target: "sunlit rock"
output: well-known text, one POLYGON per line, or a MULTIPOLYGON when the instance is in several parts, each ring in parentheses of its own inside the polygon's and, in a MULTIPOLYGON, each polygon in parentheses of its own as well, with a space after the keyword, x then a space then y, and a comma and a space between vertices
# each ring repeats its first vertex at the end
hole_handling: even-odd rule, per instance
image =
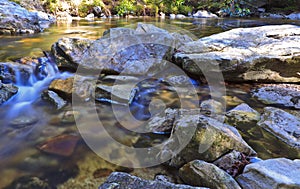
POLYGON ((42 98, 49 101, 54 104, 54 105, 58 110, 63 108, 63 107, 67 105, 67 102, 65 100, 58 96, 58 94, 52 91, 47 90, 42 93, 42 98))
POLYGON ((183 69, 192 74, 199 75, 204 75, 213 79, 216 75, 222 74, 225 80, 230 81, 245 81, 268 82, 300 82, 300 77, 299 73, 300 67, 300 61, 299 57, 300 49, 300 27, 293 25, 280 25, 276 26, 266 26, 250 28, 239 28, 199 39, 198 41, 191 42, 186 44, 180 48, 178 53, 175 54, 175 59, 177 64, 183 67, 183 69))
POLYGON ((205 10, 198 10, 194 15, 193 13, 193 17, 198 18, 217 18, 218 16, 217 15, 212 13, 205 10))
POLYGON ((258 125, 274 135, 276 137, 293 147, 300 149, 300 118, 293 115, 280 109, 272 107, 267 107, 265 108, 264 109, 264 114, 262 114, 261 120, 257 123, 258 125))
POLYGON ((252 96, 256 98, 266 104, 272 104, 281 105, 287 107, 292 107, 296 109, 300 109, 300 87, 299 85, 287 84, 275 84, 277 85, 271 84, 266 84, 252 91, 252 96))
POLYGON ((239 127, 240 124, 240 126, 248 124, 254 124, 258 121, 260 120, 260 115, 257 111, 253 109, 248 105, 246 103, 242 103, 226 113, 226 122, 231 125, 239 127))
POLYGON ((185 183, 195 186, 201 186, 210 188, 215 189, 221 188, 225 189, 228 188, 237 189, 241 189, 241 188, 235 180, 227 173, 213 164, 205 162, 205 161, 198 160, 194 160, 186 164, 182 167, 180 168, 179 173, 180 177, 182 178, 185 183))
POLYGON ((199 114, 199 111, 187 111, 181 110, 181 115, 174 121, 172 133, 170 139, 165 143, 163 148, 160 154, 160 158, 165 158, 167 157, 172 158, 168 164, 172 166, 179 167, 188 162, 197 159, 207 161, 213 161, 225 154, 233 150, 236 150, 249 155, 255 155, 256 153, 242 138, 238 131, 233 127, 229 125, 222 123, 217 120, 199 114))
POLYGON ((272 188, 300 188, 300 173, 299 175, 300 167, 300 160, 294 160, 294 161, 284 158, 279 158, 277 159, 270 159, 247 165, 242 175, 238 176, 236 179, 243 189, 251 189, 255 188, 259 189, 272 188))

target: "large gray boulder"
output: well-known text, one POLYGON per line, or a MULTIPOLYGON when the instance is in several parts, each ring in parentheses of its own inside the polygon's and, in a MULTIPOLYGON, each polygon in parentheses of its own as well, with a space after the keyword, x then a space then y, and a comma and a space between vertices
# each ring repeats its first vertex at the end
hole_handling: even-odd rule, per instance
POLYGON ((293 147, 300 149, 300 118, 293 115, 280 109, 272 107, 267 107, 265 108, 264 109, 264 113, 261 117, 261 120, 257 123, 258 125, 274 135, 276 137, 293 147))
POLYGON ((108 178, 98 189, 106 189, 110 188, 117 189, 129 189, 127 188, 134 189, 139 189, 143 188, 152 189, 170 189, 168 188, 177 189, 205 189, 202 187, 196 187, 180 184, 175 184, 168 182, 156 180, 145 180, 141 178, 134 176, 131 175, 127 173, 119 172, 113 172, 108 178))
MULTIPOLYGON (((44 27, 48 27, 50 25, 45 24, 45 17, 42 17, 42 13, 36 12, 30 12, 16 3, 6 0, 1 0, 0 3, 0 34, 10 34, 31 33, 35 33, 43 31, 44 27)), ((51 23, 54 22, 54 19, 50 18, 50 16, 49 15, 47 22, 51 23)))
POLYGON ((235 180, 227 173, 213 164, 205 162, 205 161, 198 160, 194 160, 186 164, 182 167, 180 168, 179 173, 180 177, 182 178, 185 183, 195 186, 202 186, 207 187, 213 189, 239 189, 241 188, 235 180))
POLYGON ((238 131, 233 127, 217 120, 200 114, 198 110, 180 110, 177 115, 172 117, 167 114, 166 120, 166 124, 172 123, 173 125, 172 133, 168 141, 164 145, 158 157, 165 160, 168 156, 171 160, 167 163, 171 166, 179 167, 186 163, 197 159, 211 162, 217 159, 223 155, 233 150, 235 150, 250 155, 255 155, 256 153, 242 138, 238 131))
POLYGON ((11 84, 3 84, 0 79, 0 105, 7 101, 8 100, 18 92, 18 88, 15 86, 11 84))
POLYGON ((239 28, 199 39, 200 40, 188 43, 181 47, 175 55, 175 59, 176 63, 182 66, 184 70, 192 74, 199 75, 203 75, 214 78, 216 74, 222 73, 225 80, 230 81, 282 82, 300 82, 300 77, 299 73, 300 67, 300 60, 299 56, 300 52, 300 27, 293 25, 274 25, 272 26, 266 26, 250 28, 239 28))
POLYGON ((139 23, 135 30, 126 28, 111 29, 105 32, 103 37, 92 42, 82 40, 68 39, 63 39, 54 44, 52 48, 52 51, 60 67, 70 67, 74 69, 78 67, 82 70, 92 70, 100 71, 103 73, 119 73, 135 75, 148 75, 148 73, 158 71, 164 68, 167 69, 168 62, 162 60, 171 60, 175 49, 179 48, 183 43, 192 41, 192 39, 186 36, 177 34, 173 34, 149 24, 145 24, 139 23))
POLYGON ((243 189, 264 189, 268 188, 277 189, 281 188, 292 189, 300 188, 300 160, 294 160, 294 161, 284 158, 279 158, 277 159, 271 159, 247 165, 242 175, 238 176, 236 179, 243 189))

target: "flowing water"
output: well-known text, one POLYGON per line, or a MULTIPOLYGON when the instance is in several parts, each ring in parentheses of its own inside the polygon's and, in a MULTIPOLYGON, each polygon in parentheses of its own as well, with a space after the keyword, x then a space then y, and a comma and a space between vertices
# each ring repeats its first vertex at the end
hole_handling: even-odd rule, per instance
MULTIPOLYGON (((104 180, 94 180, 96 171, 100 169, 107 169, 116 170, 115 166, 98 157, 80 139, 72 156, 63 157, 41 152, 36 148, 42 143, 53 137, 63 134, 78 133, 76 125, 73 120, 68 120, 68 116, 73 108, 69 105, 60 111, 53 110, 53 106, 41 98, 42 91, 46 89, 53 79, 70 77, 72 73, 59 72, 56 65, 46 59, 39 58, 39 63, 43 62, 43 78, 33 72, 27 83, 22 82, 21 74, 16 73, 16 79, 15 83, 19 88, 18 94, 0 107, 0 175, 0 189, 19 177, 25 175, 36 176, 46 179, 53 185, 58 185, 63 183, 71 177, 78 179, 74 183, 81 183, 84 188, 93 187, 104 180), (96 182, 88 187, 87 182, 96 182)), ((113 27, 127 26, 131 27, 138 22, 150 22, 160 27, 186 34, 192 34, 194 39, 228 30, 232 28, 258 26, 272 24, 279 24, 288 23, 300 25, 300 22, 284 20, 260 20, 220 19, 208 19, 164 20, 149 18, 145 19, 120 19, 88 21, 74 21, 70 23, 58 23, 40 34, 13 36, 0 36, 0 62, 13 61, 21 57, 43 57, 42 51, 49 51, 52 44, 62 37, 81 37, 95 39, 101 37, 104 31, 113 27)), ((119 121, 113 114, 121 115, 128 110, 122 105, 111 106, 105 102, 94 104, 93 107, 88 106, 78 108, 78 114, 86 120, 85 125, 93 125, 96 119, 101 119, 102 123, 107 131, 112 137, 125 145, 139 147, 152 146, 153 144, 160 143, 167 138, 167 133, 135 134, 121 127, 119 121), (92 114, 94 108, 98 113, 97 117, 92 114)), ((151 116, 151 101, 157 100, 171 107, 180 107, 179 96, 166 84, 160 79, 156 80, 145 80, 138 85, 140 98, 133 99, 130 109, 136 119, 141 121, 146 120, 151 116)), ((299 153, 284 144, 265 132, 257 128, 246 126, 239 129, 246 140, 258 153, 260 158, 282 157, 299 158, 299 153)), ((227 95, 236 97, 260 111, 265 106, 250 97, 249 91, 254 85, 235 85, 227 85, 227 95)), ((197 93, 198 98, 186 97, 190 104, 210 98, 209 87, 200 85, 200 81, 191 80, 190 82, 197 93)), ((111 158, 123 152, 110 149, 105 137, 99 141, 105 152, 109 153, 111 158)), ((164 172, 164 168, 155 169, 154 174, 164 172)), ((143 171, 136 169, 137 174, 144 171, 150 178, 151 174, 144 170, 143 171)), ((236 105, 228 103, 227 109, 236 105)), ((68 183, 65 188, 73 186, 68 183)), ((119 161, 126 161, 125 158, 119 161)))

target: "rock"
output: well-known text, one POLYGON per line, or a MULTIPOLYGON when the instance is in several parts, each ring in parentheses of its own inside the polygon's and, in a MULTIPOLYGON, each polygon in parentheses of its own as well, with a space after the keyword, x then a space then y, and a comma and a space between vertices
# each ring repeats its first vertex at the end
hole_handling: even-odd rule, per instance
POLYGON ((95 16, 100 17, 101 17, 102 11, 101 7, 100 6, 96 6, 94 7, 93 8, 93 12, 95 16))
POLYGON ((174 17, 177 19, 182 19, 186 18, 186 16, 182 14, 178 14, 174 17))
POLYGON ((248 157, 242 153, 234 150, 233 151, 223 156, 217 160, 213 162, 213 164, 225 171, 227 173, 234 177, 235 177, 243 172, 244 167, 248 164, 249 164, 248 157))
POLYGON ((65 12, 59 12, 56 14, 56 18, 59 22, 60 21, 72 22, 73 18, 72 17, 68 12, 64 11, 65 12))
POLYGON ((227 123, 234 126, 239 126, 250 124, 256 124, 260 119, 260 115, 257 111, 253 109, 248 105, 246 103, 242 103, 226 113, 226 123, 227 123))
POLYGON ((169 17, 171 19, 175 19, 176 17, 176 15, 174 14, 170 14, 169 17))
POLYGON ((44 180, 41 180, 41 179, 37 177, 27 176, 23 176, 19 178, 18 178, 9 185, 10 186, 5 187, 5 189, 30 189, 34 188, 45 189, 50 189, 54 187, 50 187, 48 183, 44 180))
POLYGON ((38 118, 34 116, 26 116, 20 115, 22 116, 17 117, 14 119, 10 121, 10 125, 15 128, 22 128, 32 125, 36 124, 38 122, 38 118))
POLYGON ((158 158, 163 159, 172 158, 168 164, 175 167, 179 167, 186 163, 196 159, 213 162, 214 161, 223 155, 233 150, 236 150, 249 155, 255 155, 256 153, 242 138, 237 130, 231 126, 220 122, 212 118, 202 115, 196 110, 180 110, 178 118, 173 123, 173 128, 169 140, 165 142, 159 155, 158 158))
POLYGON ((185 183, 195 186, 202 186, 207 187, 213 189, 225 189, 230 188, 235 189, 239 189, 241 188, 235 180, 228 174, 213 164, 209 163, 207 163, 204 161, 199 160, 195 160, 186 164, 182 167, 180 168, 179 173, 180 176, 185 183))
POLYGON ((102 99, 102 98, 111 100, 123 103, 131 103, 134 96, 133 91, 135 87, 135 85, 129 83, 127 84, 115 84, 112 86, 100 84, 97 85, 95 97, 96 101, 98 99, 102 99))
POLYGON ((79 142, 80 137, 76 135, 67 134, 64 134, 57 136, 50 139, 37 146, 38 149, 44 152, 51 154, 53 154, 67 157, 72 155, 76 147, 78 140, 79 142))
POLYGON ((0 34, 12 34, 31 33, 35 33, 43 31, 44 28, 40 25, 40 21, 42 21, 36 12, 30 12, 16 3, 8 1, 9 0, 2 0, 0 3, 0 13, 1 17, 0 24, 0 34))
POLYGON ((300 149, 300 118, 295 116, 280 109, 272 107, 266 107, 262 116, 261 115, 261 120, 256 124, 258 125, 266 130, 272 134, 276 137, 293 147, 300 149))
POLYGON ((109 176, 113 171, 113 170, 105 168, 100 168, 102 169, 97 169, 96 172, 95 170, 93 174, 94 178, 98 178, 105 177, 109 176))
POLYGON ((278 158, 276 159, 270 159, 251 164, 247 165, 242 175, 238 176, 236 179, 243 189, 249 189, 256 188, 258 189, 273 188, 277 189, 282 188, 300 188, 300 160, 294 160, 294 161, 284 158, 278 158))
POLYGON ((51 48, 51 52, 54 56, 57 66, 61 69, 76 70, 77 68, 77 62, 79 62, 82 57, 85 50, 91 45, 92 41, 88 39, 74 38, 67 38, 65 37, 60 39, 55 43, 53 44, 51 48))
POLYGON ((212 13, 205 10, 198 10, 194 15, 193 13, 193 17, 198 18, 217 18, 218 16, 217 15, 212 13))
POLYGON ((169 132, 172 130, 174 121, 178 117, 180 113, 178 109, 175 109, 167 108, 162 115, 157 115, 152 117, 149 121, 146 126, 146 130, 153 133, 158 133, 169 132))
POLYGON ((77 74, 75 77, 71 77, 66 79, 59 79, 53 80, 48 89, 55 92, 60 96, 70 101, 73 97, 79 98, 79 99, 84 101, 88 101, 92 98, 94 90, 95 90, 95 81, 96 81, 95 77, 85 76, 81 76, 77 74))
POLYGON ((217 115, 221 115, 225 113, 224 110, 225 112, 224 108, 226 108, 222 105, 223 104, 219 102, 212 99, 210 99, 208 100, 202 101, 200 104, 201 112, 203 113, 207 113, 205 114, 213 116, 217 115))
POLYGON ((67 102, 59 96, 58 95, 58 94, 52 91, 47 90, 42 93, 42 98, 46 100, 48 100, 55 105, 56 109, 59 110, 66 106, 67 104, 67 102))
POLYGON ((106 189, 110 188, 119 189, 124 189, 128 188, 135 189, 145 188, 150 189, 166 189, 170 188, 175 189, 200 189, 203 187, 195 187, 186 185, 169 183, 169 182, 146 180, 140 178, 126 173, 118 172, 113 172, 108 178, 98 189, 106 189))
POLYGON ((264 18, 279 19, 285 19, 286 17, 287 16, 279 13, 278 14, 268 13, 261 13, 260 16, 260 18, 264 18))
POLYGON ((202 76, 215 78, 216 74, 220 75, 221 71, 225 80, 230 81, 281 82, 300 82, 300 77, 299 73, 300 67, 300 61, 299 57, 300 49, 299 45, 300 41, 300 27, 293 25, 276 25, 274 26, 267 26, 248 28, 239 28, 199 39, 198 41, 190 42, 179 48, 178 52, 174 56, 176 63, 189 73, 202 76))
POLYGON ((300 13, 292 13, 288 15, 287 18, 291 19, 292 20, 300 20, 300 13))
POLYGON ((182 43, 190 38, 178 34, 174 36, 166 31, 149 24, 145 24, 139 23, 135 30, 125 28, 121 29, 111 29, 103 34, 105 36, 92 42, 87 42, 79 48, 77 42, 73 44, 74 39, 72 40, 68 39, 60 40, 52 46, 52 52, 59 61, 59 66, 67 68, 76 69, 80 64, 80 70, 91 70, 109 74, 114 73, 121 73, 125 75, 149 75, 157 70, 161 72, 162 68, 167 68, 168 62, 164 60, 171 60, 173 54, 176 48, 182 45, 182 43))
POLYGON ((1 105, 15 95, 18 91, 18 87, 15 86, 11 84, 3 84, 1 80, 0 81, 0 105, 1 105))
POLYGON ((95 16, 93 13, 88 14, 85 18, 87 20, 94 20, 95 16))
POLYGON ((299 85, 287 84, 275 84, 277 85, 272 84, 268 84, 258 88, 252 91, 252 96, 256 98, 266 104, 274 104, 281 105, 287 107, 292 107, 296 109, 300 109, 300 89, 299 85))

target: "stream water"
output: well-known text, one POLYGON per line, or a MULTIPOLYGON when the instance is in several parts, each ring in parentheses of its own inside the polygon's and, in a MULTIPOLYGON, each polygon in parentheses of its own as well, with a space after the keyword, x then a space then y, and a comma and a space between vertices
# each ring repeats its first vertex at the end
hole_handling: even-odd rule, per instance
MULTIPOLYGON (((45 69, 47 73, 45 78, 37 78, 34 74, 30 76, 30 82, 24 86, 21 78, 17 78, 15 83, 19 88, 18 94, 0 107, 0 175, 0 188, 4 187, 20 176, 29 175, 47 179, 51 185, 69 188, 81 182, 82 188, 93 188, 103 181, 93 174, 100 169, 107 169, 114 170, 119 168, 96 156, 80 139, 72 156, 64 157, 44 153, 38 150, 36 146, 52 137, 63 134, 78 133, 76 125, 73 121, 62 121, 72 109, 70 105, 59 111, 53 110, 53 106, 41 99, 40 93, 46 89, 52 80, 56 78, 68 78, 72 73, 59 72, 56 66, 47 61, 45 69), (63 185, 70 177, 75 177, 73 181, 63 185)), ((223 19, 209 19, 163 20, 151 18, 145 19, 120 19, 88 21, 74 21, 70 23, 57 23, 42 33, 30 35, 10 36, 0 36, 0 62, 13 61, 21 57, 43 57, 42 51, 49 51, 52 44, 62 37, 83 37, 93 39, 101 37, 104 31, 113 27, 127 26, 141 22, 149 22, 166 29, 170 29, 174 26, 181 28, 180 32, 193 34, 194 38, 199 38, 238 27, 246 27, 287 23, 300 25, 300 21, 278 20, 259 20, 223 19)), ((167 136, 159 134, 134 135, 119 126, 118 120, 112 115, 112 111, 117 114, 124 112, 124 106, 119 106, 113 110, 109 104, 101 103, 95 105, 103 124, 109 133, 126 145, 149 146, 164 140, 167 136)), ((293 158, 299 157, 299 153, 293 149, 289 148, 284 144, 262 130, 248 126, 239 129, 247 142, 257 151, 260 158, 286 157, 293 158)), ((155 87, 149 87, 149 80, 141 95, 146 98, 147 94, 152 99, 162 100, 171 107, 178 107, 177 95, 171 90, 164 90, 167 86, 162 83, 155 87)), ((226 90, 226 95, 233 97, 245 102, 259 111, 265 106, 250 97, 248 90, 256 86, 248 84, 228 84, 226 90)), ((199 97, 196 101, 201 101, 209 98, 209 90, 207 86, 201 86, 198 81, 191 81, 199 97)), ((149 118, 149 111, 141 113, 139 106, 141 102, 137 102, 130 107, 135 114, 136 118, 141 120, 149 118)), ((165 172, 163 167, 155 167, 153 172, 142 169, 132 170, 138 174, 147 174, 150 180, 154 174, 165 172)), ((79 114, 91 122, 85 122, 86 126, 92 123, 95 118, 90 113, 92 108, 86 107, 80 110, 79 114)), ((122 153, 117 151, 112 152, 108 148, 106 153, 115 154, 122 153)), ((237 105, 228 103, 227 109, 237 105)), ((104 139, 99 142, 106 143, 104 139)))

